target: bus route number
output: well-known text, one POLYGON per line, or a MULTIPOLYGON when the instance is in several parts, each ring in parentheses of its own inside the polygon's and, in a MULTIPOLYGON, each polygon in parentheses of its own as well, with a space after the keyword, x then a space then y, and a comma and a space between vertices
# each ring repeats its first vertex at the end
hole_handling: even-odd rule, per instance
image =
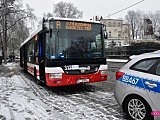
POLYGON ((64 66, 65 70, 73 70, 80 67, 78 66, 80 65, 67 65, 69 66, 64 66))

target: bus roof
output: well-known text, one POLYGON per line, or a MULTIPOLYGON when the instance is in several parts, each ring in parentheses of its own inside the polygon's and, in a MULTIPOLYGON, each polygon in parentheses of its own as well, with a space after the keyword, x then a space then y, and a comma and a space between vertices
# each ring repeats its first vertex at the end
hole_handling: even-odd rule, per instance
POLYGON ((38 28, 35 32, 31 33, 31 35, 20 45, 22 46, 26 43, 39 32, 42 30, 42 26, 38 28))
POLYGON ((97 23, 100 23, 100 21, 96 21, 83 19, 69 18, 61 18, 55 17, 51 17, 47 19, 50 20, 58 20, 71 21, 76 21, 79 22, 77 21, 82 22, 97 23))
MULTIPOLYGON (((100 23, 100 21, 87 20, 83 19, 79 19, 67 18, 61 18, 53 17, 49 17, 51 18, 46 19, 50 21, 51 20, 58 20, 71 21, 76 21, 79 22, 77 21, 82 22, 95 23, 100 23)), ((33 37, 42 30, 42 24, 40 28, 39 28, 28 37, 21 45, 22 46, 26 43, 33 37)))

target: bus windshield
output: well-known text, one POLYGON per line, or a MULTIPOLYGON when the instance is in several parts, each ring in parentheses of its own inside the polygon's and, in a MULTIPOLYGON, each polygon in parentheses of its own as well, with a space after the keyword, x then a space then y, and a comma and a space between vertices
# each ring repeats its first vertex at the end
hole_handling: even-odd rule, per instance
MULTIPOLYGON (((64 29, 63 27, 60 29, 55 29, 55 26, 53 25, 51 30, 50 28, 50 33, 46 33, 48 34, 46 38, 46 57, 49 59, 61 59, 80 58, 86 59, 93 58, 104 58, 103 47, 103 42, 102 25, 100 24, 96 24, 96 23, 94 24, 89 24, 91 25, 90 28, 88 28, 84 27, 84 23, 82 27, 82 23, 78 29, 78 26, 69 26, 71 27, 66 29, 66 24, 64 29)), ((52 24, 54 24, 53 22, 52 24)), ((87 26, 86 24, 85 26, 87 26)))

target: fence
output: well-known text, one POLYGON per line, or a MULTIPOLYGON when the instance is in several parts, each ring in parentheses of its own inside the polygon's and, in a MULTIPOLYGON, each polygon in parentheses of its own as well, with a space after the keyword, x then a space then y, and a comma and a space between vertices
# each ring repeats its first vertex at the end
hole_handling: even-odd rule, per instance
POLYGON ((117 47, 107 48, 106 50, 106 54, 107 58, 112 59, 128 59, 129 57, 129 56, 133 55, 137 55, 148 52, 152 52, 158 50, 160 50, 160 45, 148 46, 150 45, 146 45, 142 46, 129 46, 117 47))

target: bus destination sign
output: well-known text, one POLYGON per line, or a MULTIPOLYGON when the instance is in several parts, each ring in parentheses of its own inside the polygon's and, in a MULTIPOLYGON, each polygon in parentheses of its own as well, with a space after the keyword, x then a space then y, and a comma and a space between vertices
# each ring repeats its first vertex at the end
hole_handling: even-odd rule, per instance
POLYGON ((76 30, 88 30, 88 31, 92 30, 92 24, 88 23, 74 22, 70 22, 56 21, 56 29, 63 29, 76 30))

